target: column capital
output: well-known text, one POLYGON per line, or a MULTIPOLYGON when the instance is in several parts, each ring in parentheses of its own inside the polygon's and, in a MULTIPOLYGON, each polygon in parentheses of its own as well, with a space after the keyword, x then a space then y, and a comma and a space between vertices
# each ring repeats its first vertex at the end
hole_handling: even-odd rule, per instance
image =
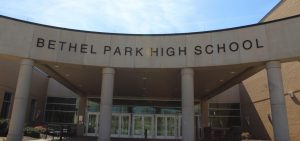
POLYGON ((23 65, 28 65, 33 66, 34 62, 32 59, 31 59, 26 58, 22 59, 20 64, 23 65))
POLYGON ((184 75, 185 74, 189 74, 193 75, 194 72, 192 68, 182 68, 181 70, 181 74, 184 75))
POLYGON ((281 68, 281 64, 280 61, 270 61, 266 63, 266 67, 267 69, 272 68, 281 68))
POLYGON ((115 69, 113 68, 103 68, 102 71, 103 74, 114 74, 115 73, 115 69))

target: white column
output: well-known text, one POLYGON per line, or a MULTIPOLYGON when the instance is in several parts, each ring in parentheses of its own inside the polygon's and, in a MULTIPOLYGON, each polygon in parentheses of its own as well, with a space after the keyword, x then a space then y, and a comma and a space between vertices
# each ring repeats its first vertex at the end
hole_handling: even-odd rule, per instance
POLYGON ((113 95, 114 77, 115 70, 112 68, 104 68, 102 71, 102 80, 101 95, 100 114, 100 118, 99 122, 100 126, 99 132, 98 141, 110 141, 111 127, 112 109, 113 95))
POLYGON ((194 141, 195 139, 195 133, 194 128, 195 130, 194 117, 194 74, 193 69, 189 68, 183 68, 181 71, 181 85, 182 105, 182 141, 194 141))
POLYGON ((13 108, 11 117, 10 121, 9 130, 7 137, 7 141, 21 141, 23 136, 23 132, 24 124, 27 108, 27 106, 32 76, 33 62, 31 59, 22 59, 21 62, 18 78, 16 90, 14 98, 13 108))
POLYGON ((287 113, 285 104, 285 100, 283 92, 283 86, 281 70, 281 65, 279 61, 269 61, 271 62, 267 62, 266 66, 267 70, 268 81, 270 98, 271 103, 272 121, 275 141, 290 141, 288 124, 287 113))

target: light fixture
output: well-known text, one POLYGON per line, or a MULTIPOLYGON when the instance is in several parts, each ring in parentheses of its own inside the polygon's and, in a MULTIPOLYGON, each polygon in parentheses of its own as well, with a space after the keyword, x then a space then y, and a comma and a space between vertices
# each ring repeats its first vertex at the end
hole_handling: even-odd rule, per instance
POLYGON ((59 68, 59 65, 56 65, 53 67, 58 68, 59 68))
POLYGON ((221 82, 224 82, 224 80, 222 79, 218 80, 221 82))
POLYGON ((295 96, 293 91, 289 91, 291 92, 288 92, 288 95, 292 98, 296 97, 295 96))
POLYGON ((235 74, 235 71, 232 71, 229 73, 234 74, 235 74))

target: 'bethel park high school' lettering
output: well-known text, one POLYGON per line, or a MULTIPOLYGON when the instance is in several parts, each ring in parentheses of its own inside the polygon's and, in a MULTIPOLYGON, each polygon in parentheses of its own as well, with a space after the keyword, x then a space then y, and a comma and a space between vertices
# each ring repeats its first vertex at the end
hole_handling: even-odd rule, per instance
MULTIPOLYGON (((188 52, 189 47, 184 46, 174 47, 170 47, 154 48, 150 47, 150 49, 145 49, 141 47, 130 47, 128 46, 124 47, 105 45, 102 50, 101 54, 111 54, 117 56, 142 56, 146 55, 155 56, 186 56, 188 52)), ((232 52, 237 52, 240 50, 247 50, 263 48, 264 46, 259 43, 259 38, 254 40, 245 40, 242 42, 236 42, 234 41, 227 43, 210 44, 204 45, 197 45, 192 48, 194 50, 193 53, 194 55, 209 54, 218 54, 232 52)), ((36 47, 41 48, 46 48, 50 50, 58 50, 62 51, 67 50, 68 52, 72 52, 86 54, 97 54, 95 47, 97 47, 92 44, 82 43, 74 43, 65 41, 47 40, 43 38, 37 38, 36 47)))

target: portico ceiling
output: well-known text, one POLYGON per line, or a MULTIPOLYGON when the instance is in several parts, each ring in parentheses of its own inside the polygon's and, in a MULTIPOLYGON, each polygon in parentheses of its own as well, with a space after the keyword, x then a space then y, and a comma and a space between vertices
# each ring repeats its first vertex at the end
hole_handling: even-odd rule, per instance
MULTIPOLYGON (((142 69, 120 68, 116 68, 114 87, 114 99, 125 99, 148 100, 181 100, 181 74, 180 69, 142 69)), ((199 100, 204 97, 211 97, 234 85, 255 73, 262 68, 262 64, 245 64, 241 65, 216 67, 194 68, 194 83, 195 99, 199 100)), ((100 97, 101 93, 102 68, 93 66, 87 66, 67 64, 38 61, 36 66, 38 67, 52 77, 80 95, 84 95, 90 97, 100 97)))

